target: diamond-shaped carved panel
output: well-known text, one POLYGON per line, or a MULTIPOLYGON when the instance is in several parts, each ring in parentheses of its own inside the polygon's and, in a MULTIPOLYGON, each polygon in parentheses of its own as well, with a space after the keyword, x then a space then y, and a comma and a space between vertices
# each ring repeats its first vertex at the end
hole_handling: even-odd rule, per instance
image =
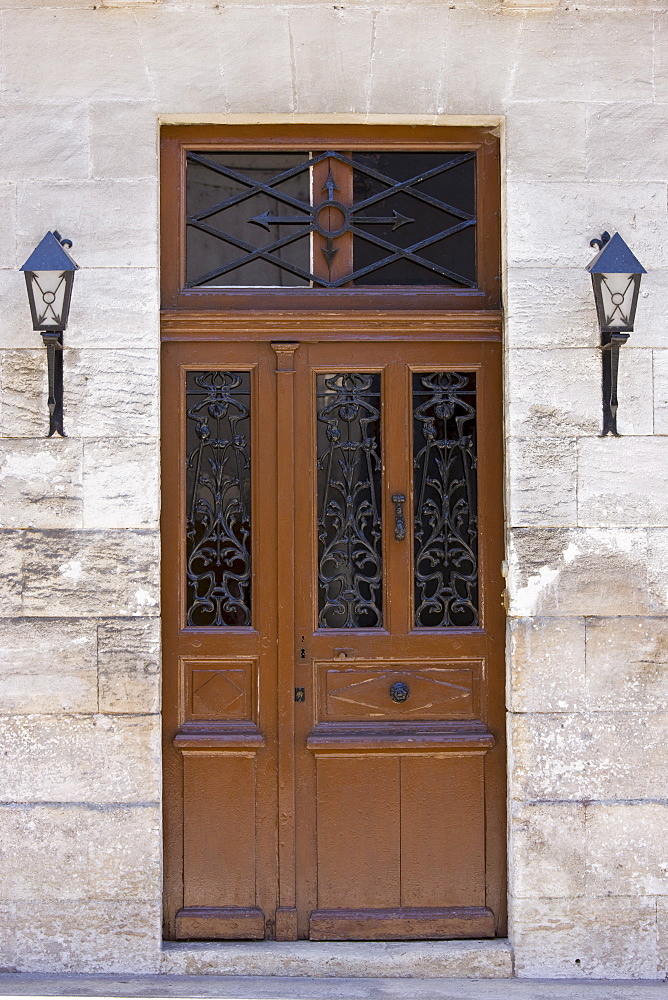
POLYGON ((184 668, 186 717, 196 719, 251 720, 253 712, 253 680, 255 665, 254 661, 239 662, 203 661, 183 661, 184 668))

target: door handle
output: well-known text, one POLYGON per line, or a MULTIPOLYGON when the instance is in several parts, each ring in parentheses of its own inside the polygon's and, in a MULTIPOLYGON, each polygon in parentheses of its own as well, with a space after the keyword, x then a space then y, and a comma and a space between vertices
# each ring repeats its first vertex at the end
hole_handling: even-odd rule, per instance
POLYGON ((395 528, 394 530, 395 540, 399 542, 404 540, 406 536, 406 529, 404 517, 403 504, 406 500, 406 495, 397 493, 392 496, 392 501, 395 505, 395 528))

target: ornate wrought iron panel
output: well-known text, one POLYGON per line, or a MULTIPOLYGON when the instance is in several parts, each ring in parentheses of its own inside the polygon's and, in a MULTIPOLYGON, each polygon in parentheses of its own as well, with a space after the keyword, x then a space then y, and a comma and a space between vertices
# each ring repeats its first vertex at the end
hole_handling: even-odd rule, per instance
POLYGON ((359 628, 382 626, 382 575, 380 374, 354 372, 317 375, 317 432, 319 573, 319 626, 329 628, 359 628))
POLYGON ((476 288, 475 215, 475 152, 356 153, 353 158, 332 150, 312 155, 296 154, 188 152, 187 157, 187 287, 242 285, 308 285, 328 288, 375 284, 402 285, 428 284, 467 289, 476 288), (332 278, 332 262, 343 249, 345 238, 353 240, 353 253, 345 272, 332 278), (333 176, 331 163, 339 164, 351 179, 352 199, 344 197, 333 176), (313 167, 330 162, 325 182, 314 190, 311 181, 313 167), (312 234, 319 234, 324 245, 313 251, 312 234))
POLYGON ((186 433, 187 543, 187 625, 192 626, 246 626, 251 624, 251 556, 250 373, 227 371, 189 371, 186 377, 187 414, 186 433))
POLYGON ((478 622, 477 494, 476 471, 476 388, 475 373, 449 372, 413 374, 414 506, 415 578, 414 584, 415 622, 416 627, 475 626, 478 622))

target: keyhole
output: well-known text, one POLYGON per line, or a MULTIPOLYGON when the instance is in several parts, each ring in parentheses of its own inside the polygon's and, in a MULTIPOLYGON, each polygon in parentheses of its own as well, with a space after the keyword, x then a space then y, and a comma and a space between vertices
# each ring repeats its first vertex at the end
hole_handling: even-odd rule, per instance
POLYGON ((301 660, 306 658, 305 646, 304 648, 305 637, 303 634, 301 638, 302 646, 300 650, 300 656, 301 660))

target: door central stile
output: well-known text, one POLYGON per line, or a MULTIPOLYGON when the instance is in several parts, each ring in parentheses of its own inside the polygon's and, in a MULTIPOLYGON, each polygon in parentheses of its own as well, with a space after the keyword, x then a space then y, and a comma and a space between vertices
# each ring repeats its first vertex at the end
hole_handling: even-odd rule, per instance
POLYGON ((279 942, 297 940, 295 845, 294 695, 295 687, 294 547, 295 469, 294 417, 294 395, 295 353, 300 345, 296 342, 271 342, 276 355, 276 407, 277 503, 277 601, 278 623, 277 637, 278 649, 278 798, 279 812, 278 827, 279 895, 274 935, 279 942))

